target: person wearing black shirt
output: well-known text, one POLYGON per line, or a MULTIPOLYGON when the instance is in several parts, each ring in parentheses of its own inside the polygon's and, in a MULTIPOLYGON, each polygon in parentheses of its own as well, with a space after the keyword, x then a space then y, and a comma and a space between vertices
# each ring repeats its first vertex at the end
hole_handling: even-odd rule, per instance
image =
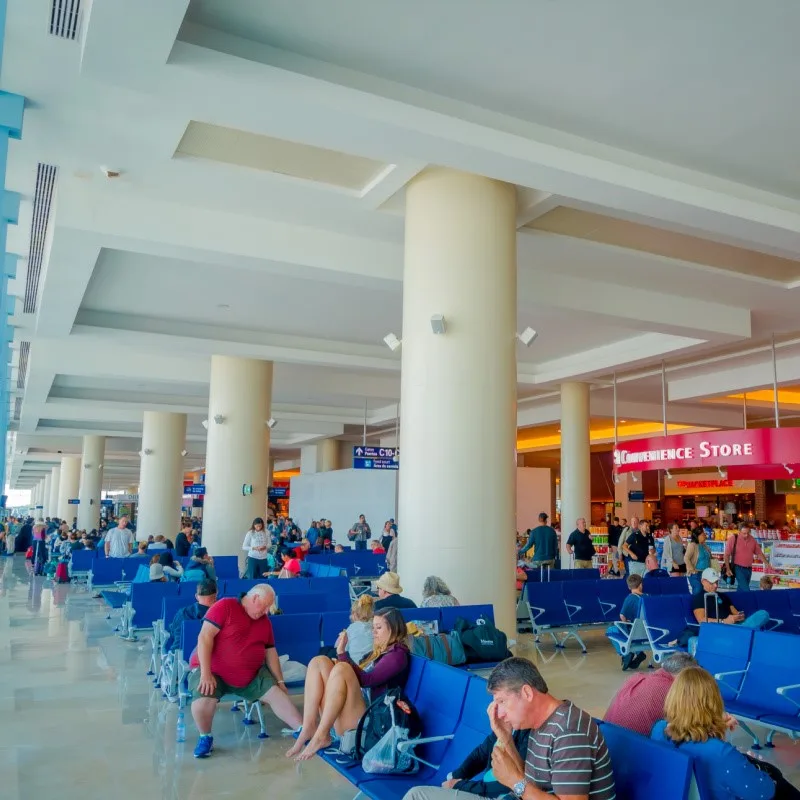
POLYGON ((588 569, 592 568, 592 559, 596 552, 591 538, 591 534, 587 531, 585 518, 579 518, 576 522, 577 527, 569 536, 566 546, 567 552, 575 557, 575 567, 579 569, 588 569))
POLYGON ((625 541, 623 545, 623 553, 630 558, 628 565, 629 574, 637 574, 644 576, 646 572, 646 567, 645 563, 651 544, 652 536, 644 534, 639 528, 639 519, 634 517, 631 520, 631 533, 625 541))
POLYGON ((181 531, 177 536, 175 542, 175 555, 179 557, 185 557, 189 555, 191 542, 190 538, 192 533, 192 528, 191 523, 187 523, 183 527, 181 531))
POLYGON ((609 574, 614 575, 619 575, 619 571, 616 568, 619 559, 618 552, 618 543, 623 529, 619 522, 619 518, 614 516, 613 523, 608 525, 609 562, 609 574))

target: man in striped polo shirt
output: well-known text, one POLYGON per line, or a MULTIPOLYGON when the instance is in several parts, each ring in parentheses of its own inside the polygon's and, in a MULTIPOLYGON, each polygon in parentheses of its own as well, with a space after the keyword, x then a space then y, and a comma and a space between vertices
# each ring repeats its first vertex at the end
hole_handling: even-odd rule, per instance
POLYGON ((443 787, 418 787, 409 791, 403 800, 475 800, 476 794, 470 792, 473 786, 482 786, 480 797, 510 796, 530 800, 616 800, 616 794, 610 756, 601 732, 589 714, 567 701, 559 700, 550 694, 546 683, 536 667, 525 658, 508 658, 493 669, 488 681, 488 689, 494 699, 488 710, 493 735, 467 758, 461 768, 455 771, 460 777, 446 781, 443 787), (525 751, 521 754, 515 746, 514 732, 530 730, 525 751), (493 736, 495 740, 489 762, 476 756, 488 753, 487 745, 493 736), (479 783, 471 780, 480 774, 479 783))

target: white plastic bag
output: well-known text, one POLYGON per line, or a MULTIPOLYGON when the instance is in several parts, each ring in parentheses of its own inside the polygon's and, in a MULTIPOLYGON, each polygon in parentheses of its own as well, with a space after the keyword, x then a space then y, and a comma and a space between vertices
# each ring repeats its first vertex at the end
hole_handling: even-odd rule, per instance
POLYGON ((408 731, 396 725, 392 726, 383 736, 364 756, 362 763, 362 767, 365 772, 371 774, 411 774, 417 772, 419 768, 419 763, 407 753, 398 750, 398 743, 408 740, 408 731))
POLYGON ((307 673, 307 667, 298 662, 290 661, 288 655, 283 655, 279 658, 284 681, 288 683, 304 681, 307 673))

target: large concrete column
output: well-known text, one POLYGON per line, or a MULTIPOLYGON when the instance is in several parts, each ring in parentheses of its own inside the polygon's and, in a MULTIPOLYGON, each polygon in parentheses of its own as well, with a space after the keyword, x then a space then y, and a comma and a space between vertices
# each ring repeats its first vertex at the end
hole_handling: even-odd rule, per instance
POLYGON ((269 442, 265 441, 266 421, 271 417, 272 362, 223 356, 212 356, 206 458, 206 492, 203 511, 203 543, 212 555, 241 554, 242 539, 255 517, 264 516, 269 475, 269 442), (252 494, 243 494, 243 487, 252 485, 252 494))
POLYGON ((419 601, 424 580, 432 571, 444 579, 462 604, 493 603, 498 626, 515 639, 514 544, 516 492, 516 203, 514 186, 446 169, 430 169, 418 176, 407 188, 403 296, 399 502, 399 572, 405 592, 419 601), (446 320, 446 334, 434 335, 430 317, 441 314, 446 320))
POLYGON ((48 513, 51 517, 58 517, 58 502, 60 483, 60 476, 61 470, 59 465, 51 470, 50 492, 48 500, 48 513))
POLYGON ((103 474, 103 461, 105 457, 105 436, 87 435, 83 438, 82 459, 80 478, 78 516, 78 529, 90 531, 99 527, 100 513, 100 502, 103 474))
POLYGON ((581 382, 568 382, 561 385, 561 546, 562 567, 569 567, 569 557, 565 548, 568 536, 575 528, 577 518, 586 517, 587 525, 591 524, 591 482, 589 385, 581 382))
POLYGON ((146 540, 149 536, 162 534, 173 541, 180 529, 182 492, 183 486, 184 457, 181 452, 185 447, 187 416, 179 413, 144 411, 140 477, 138 490, 139 496, 136 525, 136 538, 140 541, 146 540))
POLYGON ((331 471, 339 469, 339 442, 333 438, 320 441, 313 445, 308 445, 301 448, 301 471, 304 475, 331 471))
POLYGON ((51 486, 52 478, 52 473, 48 474, 44 479, 42 493, 42 502, 43 508, 41 516, 44 518, 51 516, 50 503, 51 486))
POLYGON ((61 520, 66 522, 71 526, 77 511, 78 506, 70 505, 68 501, 78 497, 81 460, 79 456, 62 456, 61 462, 58 501, 58 516, 61 520))

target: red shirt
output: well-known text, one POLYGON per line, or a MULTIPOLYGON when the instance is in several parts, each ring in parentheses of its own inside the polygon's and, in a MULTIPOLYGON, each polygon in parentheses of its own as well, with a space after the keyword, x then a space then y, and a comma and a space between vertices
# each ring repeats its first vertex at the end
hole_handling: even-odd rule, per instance
POLYGON ((634 675, 625 682, 614 697, 605 715, 604 720, 649 737, 654 724, 664 718, 664 702, 674 680, 671 674, 661 669, 651 673, 634 675))
POLYGON ((284 563, 282 568, 288 572, 295 575, 301 574, 302 568, 299 560, 295 558, 290 558, 284 563))
POLYGON ((734 543, 736 543, 735 559, 733 559, 734 565, 740 566, 746 568, 751 568, 755 555, 759 555, 764 560, 762 551, 756 539, 751 535, 746 538, 739 534, 737 543, 737 535, 732 535, 726 540, 725 551, 726 556, 730 557, 733 551, 734 543))
POLYGON ((293 550, 294 557, 300 561, 304 561, 305 557, 307 551, 304 551, 302 547, 298 547, 293 550))
MULTIPOLYGON (((225 598, 216 602, 206 613, 204 621, 216 626, 219 630, 214 640, 211 658, 211 672, 229 685, 235 687, 245 687, 252 681, 265 661, 265 649, 275 646, 273 630, 269 617, 265 615, 258 619, 253 619, 247 614, 239 600, 234 598, 225 598)), ((196 649, 190 659, 190 668, 200 667, 196 649)))

